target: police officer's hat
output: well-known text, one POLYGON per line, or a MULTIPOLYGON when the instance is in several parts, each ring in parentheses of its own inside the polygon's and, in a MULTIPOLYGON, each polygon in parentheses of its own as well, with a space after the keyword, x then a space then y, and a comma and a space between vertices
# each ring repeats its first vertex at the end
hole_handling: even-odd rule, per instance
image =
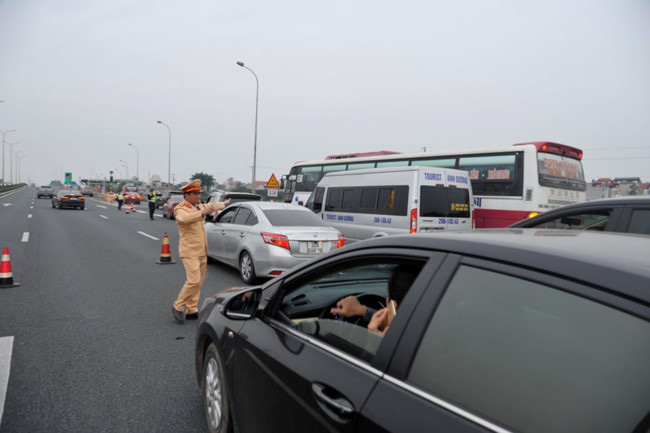
POLYGON ((200 191, 201 189, 201 180, 199 179, 195 179, 190 182, 182 187, 181 188, 181 189, 183 193, 189 193, 195 191, 200 191))

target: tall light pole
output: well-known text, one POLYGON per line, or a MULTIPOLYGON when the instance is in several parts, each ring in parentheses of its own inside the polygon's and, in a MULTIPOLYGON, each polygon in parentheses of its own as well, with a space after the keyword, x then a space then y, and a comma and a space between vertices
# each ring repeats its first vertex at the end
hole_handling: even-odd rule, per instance
POLYGON ((168 188, 171 188, 171 173, 170 169, 171 163, 171 130, 169 126, 163 122, 157 119, 157 123, 163 125, 168 129, 169 135, 169 139, 168 154, 169 152, 168 161, 168 188))
POLYGON ((137 147, 131 143, 128 143, 128 145, 134 147, 136 150, 136 158, 137 156, 136 163, 137 163, 136 168, 136 178, 138 181, 139 183, 139 151, 137 147))
POLYGON ((20 163, 22 159, 25 155, 19 155, 25 152, 21 151, 18 151, 16 152, 15 153, 15 158, 16 162, 15 164, 17 173, 16 176, 16 183, 18 184, 22 183, 20 181, 20 163))
POLYGON ((119 160, 125 168, 126 174, 126 178, 128 182, 129 179, 129 174, 128 163, 126 161, 119 159, 119 160))
POLYGON ((9 130, 4 132, 0 130, 0 134, 1 132, 3 137, 2 142, 2 177, 1 179, 3 184, 5 181, 5 174, 4 170, 5 164, 5 135, 11 132, 15 132, 17 130, 9 130))
POLYGON ((254 144, 254 155, 253 159, 252 180, 252 192, 255 193, 256 183, 256 164, 257 142, 257 134, 258 112, 258 107, 259 85, 259 81, 257 76, 253 70, 248 67, 242 62, 238 60, 237 65, 248 70, 252 73, 256 80, 256 94, 255 117, 254 144))
POLYGON ((15 142, 13 143, 8 143, 10 147, 10 159, 9 157, 10 165, 10 183, 14 184, 13 183, 14 181, 13 172, 13 168, 14 164, 13 163, 14 159, 13 158, 13 146, 20 143, 21 142, 15 142))

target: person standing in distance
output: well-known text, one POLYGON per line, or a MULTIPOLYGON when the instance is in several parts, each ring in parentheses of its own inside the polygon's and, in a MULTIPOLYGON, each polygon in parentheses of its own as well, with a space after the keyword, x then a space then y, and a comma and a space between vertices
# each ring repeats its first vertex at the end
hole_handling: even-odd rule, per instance
POLYGON ((156 193, 154 188, 151 188, 148 195, 147 195, 149 210, 149 214, 150 220, 154 220, 154 213, 156 206, 156 193))
POLYGON ((118 207, 118 211, 120 211, 123 204, 124 199, 123 195, 121 191, 118 191, 116 198, 117 198, 118 207))
POLYGON ((173 318, 179 323, 183 323, 185 319, 191 320, 198 318, 198 304, 201 288, 205 278, 207 267, 207 241, 204 226, 205 215, 223 209, 230 203, 230 199, 223 202, 200 204, 201 179, 196 179, 181 188, 183 193, 184 201, 178 204, 174 210, 174 215, 179 231, 179 254, 186 272, 186 281, 172 307, 173 318))

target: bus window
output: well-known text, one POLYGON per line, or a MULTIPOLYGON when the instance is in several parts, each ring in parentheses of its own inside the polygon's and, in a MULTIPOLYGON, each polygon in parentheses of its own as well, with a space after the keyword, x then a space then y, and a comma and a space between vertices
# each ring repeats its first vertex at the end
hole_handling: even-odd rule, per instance
POLYGON ((348 170, 366 169, 371 168, 375 168, 375 162, 362 162, 358 163, 348 164, 348 170))
POLYGON ((408 160, 400 160, 398 161, 387 161, 377 162, 377 168, 388 167, 406 166, 410 165, 408 160))
POLYGON ((334 165, 324 165, 323 167, 323 171, 322 176, 325 176, 327 173, 341 171, 346 171, 346 164, 338 164, 334 165))
POLYGON ((456 162, 456 158, 436 158, 434 159, 414 159, 411 163, 412 166, 429 166, 447 168, 455 168, 456 162))
POLYGON ((521 196, 523 185, 517 170, 517 154, 513 153, 505 154, 477 156, 459 157, 458 169, 468 171, 472 186, 474 195, 500 196, 521 196))

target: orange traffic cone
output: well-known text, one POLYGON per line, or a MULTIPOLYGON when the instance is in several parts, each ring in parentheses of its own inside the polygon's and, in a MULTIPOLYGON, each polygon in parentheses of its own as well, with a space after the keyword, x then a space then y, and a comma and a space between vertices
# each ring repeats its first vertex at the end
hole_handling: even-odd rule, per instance
POLYGON ((126 214, 129 214, 130 212, 130 206, 127 204, 125 204, 125 210, 126 214))
POLYGON ((177 263, 172 260, 171 256, 169 240, 167 232, 166 234, 165 232, 162 245, 160 258, 159 261, 156 261, 157 264, 172 264, 177 263))
POLYGON ((7 288, 19 286, 21 284, 13 282, 13 277, 10 258, 8 247, 3 249, 2 258, 0 264, 0 288, 7 288))
POLYGON ((131 209, 134 214, 136 212, 136 208, 134 203, 131 204, 131 209))

